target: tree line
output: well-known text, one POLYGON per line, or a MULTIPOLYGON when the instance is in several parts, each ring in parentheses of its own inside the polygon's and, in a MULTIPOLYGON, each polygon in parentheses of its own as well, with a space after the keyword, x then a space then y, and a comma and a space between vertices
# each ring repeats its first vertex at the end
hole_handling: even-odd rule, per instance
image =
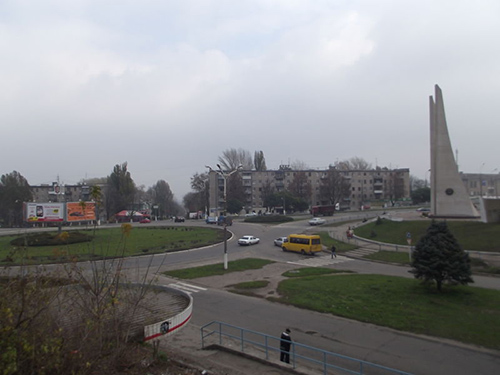
MULTIPOLYGON (((127 162, 113 166, 112 172, 107 177, 90 179, 79 184, 91 186, 91 199, 96 201, 100 216, 104 216, 108 219, 112 219, 115 214, 123 210, 139 211, 146 207, 153 210, 152 214, 161 218, 180 214, 184 211, 180 204, 176 202, 169 185, 165 180, 159 180, 152 186, 147 189, 143 186, 137 186, 128 170, 127 162)), ((29 202, 33 200, 32 190, 26 178, 16 171, 0 176, 0 225, 10 227, 18 227, 23 225, 23 202, 29 202)))
MULTIPOLYGON (((99 214, 109 220, 117 213, 123 210, 139 211, 144 207, 149 207, 152 215, 162 218, 184 214, 188 212, 205 212, 209 206, 209 177, 207 172, 195 173, 191 178, 191 191, 184 196, 180 205, 175 198, 167 181, 159 179, 152 187, 137 186, 128 170, 127 162, 115 165, 107 177, 88 179, 79 183, 103 190, 93 195, 94 199, 99 196, 99 214)), ((310 169, 303 161, 295 161, 289 165, 279 166, 278 171, 295 171, 293 179, 283 190, 277 191, 269 180, 263 185, 263 205, 271 209, 280 207, 288 212, 303 211, 309 207, 312 187, 304 170, 310 169)), ((27 180, 17 170, 0 176, 0 226, 21 226, 23 222, 22 211, 22 204, 33 200, 31 188, 27 180)), ((373 166, 361 157, 354 157, 347 160, 338 161, 329 167, 321 182, 320 193, 323 204, 336 205, 349 195, 349 183, 343 176, 342 171, 353 170, 370 170, 373 166)), ((222 170, 231 171, 241 165, 243 170, 266 171, 267 167, 263 151, 255 151, 253 157, 248 150, 230 148, 223 151, 217 160, 222 170)), ((245 208, 245 192, 239 172, 228 177, 227 186, 228 200, 227 204, 229 213, 237 213, 245 208)), ((430 190, 423 181, 411 176, 412 186, 415 187, 412 196, 417 203, 430 200, 430 190)))

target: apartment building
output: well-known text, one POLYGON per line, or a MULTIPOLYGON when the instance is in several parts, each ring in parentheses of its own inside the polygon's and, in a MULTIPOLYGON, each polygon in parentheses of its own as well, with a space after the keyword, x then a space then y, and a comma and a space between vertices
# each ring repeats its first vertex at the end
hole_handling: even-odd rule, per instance
POLYGON ((33 202, 67 202, 90 201, 90 186, 78 184, 76 185, 61 185, 56 182, 51 183, 53 184, 31 185, 31 190, 33 194, 33 202))
POLYGON ((468 193, 471 197, 487 196, 488 197, 498 197, 500 192, 500 174, 467 173, 460 172, 460 176, 465 186, 468 193))
MULTIPOLYGON (((345 206, 351 209, 358 209, 365 205, 391 201, 406 201, 410 199, 410 173, 408 168, 398 169, 377 168, 372 170, 355 170, 339 171, 346 180, 349 185, 350 194, 344 198, 345 206)), ((245 194, 245 210, 250 211, 265 210, 264 203, 265 194, 270 188, 275 192, 286 191, 297 173, 304 173, 311 186, 311 195, 308 203, 312 205, 325 205, 330 203, 322 199, 320 192, 321 181, 326 177, 328 170, 303 170, 299 171, 293 170, 286 166, 280 166, 279 170, 253 171, 239 171, 245 194)), ((209 198, 211 212, 219 212, 223 210, 224 204, 224 191, 225 177, 215 171, 210 171, 209 176, 210 185, 209 198)))

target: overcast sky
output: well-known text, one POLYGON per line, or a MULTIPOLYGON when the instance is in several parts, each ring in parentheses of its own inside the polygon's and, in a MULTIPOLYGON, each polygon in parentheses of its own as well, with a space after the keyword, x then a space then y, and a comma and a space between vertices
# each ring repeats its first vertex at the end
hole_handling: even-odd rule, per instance
POLYGON ((109 176, 114 165, 126 162, 136 184, 149 187, 161 179, 167 181, 179 202, 190 189, 190 176, 206 171, 205 165, 214 165, 224 149, 263 150, 268 170, 299 161, 314 169, 323 169, 338 161, 358 156, 377 166, 410 168, 410 173, 424 180, 430 167, 429 134, 429 98, 436 83, 442 88, 452 148, 458 151, 458 161, 461 172, 500 172, 500 0, 383 0, 177 0, 1 0, 0 5, 0 121, 1 127, 0 174, 18 171, 33 185, 59 180, 70 185, 87 178, 109 176))

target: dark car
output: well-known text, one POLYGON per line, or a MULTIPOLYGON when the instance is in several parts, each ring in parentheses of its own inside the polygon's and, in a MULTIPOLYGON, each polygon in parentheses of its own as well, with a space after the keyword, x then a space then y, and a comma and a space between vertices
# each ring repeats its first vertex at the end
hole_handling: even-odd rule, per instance
POLYGON ((182 216, 176 216, 174 220, 174 222, 185 222, 185 218, 182 216))
POLYGON ((227 226, 231 226, 233 222, 233 219, 231 217, 227 216, 221 216, 223 215, 219 216, 217 220, 217 224, 221 226, 222 225, 226 224, 227 226))

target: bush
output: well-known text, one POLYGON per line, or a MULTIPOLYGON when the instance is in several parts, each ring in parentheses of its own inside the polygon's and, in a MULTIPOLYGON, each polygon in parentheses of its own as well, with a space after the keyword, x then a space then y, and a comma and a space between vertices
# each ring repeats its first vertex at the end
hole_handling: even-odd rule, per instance
POLYGON ((280 223, 289 222, 293 221, 293 218, 288 216, 280 215, 257 215, 259 216, 254 216, 246 218, 245 218, 244 222, 255 223, 280 223))
POLYGON ((90 242, 93 238, 92 236, 79 232, 75 231, 69 232, 63 232, 60 234, 52 232, 36 233, 21 237, 16 238, 11 241, 11 245, 16 246, 52 246, 63 245, 86 242, 90 242))

